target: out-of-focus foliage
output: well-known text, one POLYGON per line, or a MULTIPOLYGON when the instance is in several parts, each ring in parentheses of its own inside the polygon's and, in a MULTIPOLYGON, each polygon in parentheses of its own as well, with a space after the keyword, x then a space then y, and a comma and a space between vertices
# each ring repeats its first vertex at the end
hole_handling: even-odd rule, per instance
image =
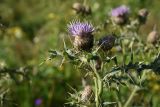
MULTIPOLYGON (((45 61, 45 64, 42 64, 48 55, 48 50, 52 49, 56 49, 63 50, 63 38, 70 46, 70 39, 67 33, 67 24, 73 19, 81 17, 73 12, 72 5, 76 0, 0 0, 0 69, 6 68, 14 72, 18 69, 18 72, 22 72, 23 75, 11 75, 10 72, 0 73, 0 106, 9 107, 33 107, 37 106, 42 107, 62 107, 66 101, 68 94, 71 90, 70 86, 81 89, 81 72, 77 72, 76 68, 67 63, 66 64, 62 64, 63 59, 59 60, 55 59, 52 61, 49 60, 45 61)), ((150 11, 147 23, 140 28, 140 33, 144 41, 146 41, 146 37, 152 29, 155 24, 158 30, 159 26, 159 21, 160 15, 159 10, 160 0, 123 0, 119 1, 115 0, 86 0, 87 3, 92 8, 92 14, 85 18, 88 20, 94 22, 93 24, 101 27, 108 16, 107 15, 112 8, 123 4, 128 5, 131 9, 133 17, 135 17, 138 10, 145 7, 150 11)), ((160 88, 160 79, 159 75, 154 74, 147 74, 150 75, 147 81, 149 85, 150 91, 150 95, 147 93, 149 92, 143 93, 142 98, 140 98, 139 103, 143 102, 148 101, 153 98, 154 107, 158 107, 158 104, 160 100, 159 94, 160 88), (144 95, 148 96, 143 99, 144 95)), ((95 38, 98 38, 107 32, 111 34, 110 29, 106 29, 102 32, 98 32, 95 38)), ((123 97, 127 98, 128 94, 124 94, 129 90, 125 87, 122 87, 122 90, 120 90, 120 94, 125 95, 123 97)), ((102 96, 106 98, 110 98, 110 101, 114 100, 113 93, 107 93, 102 96)), ((150 56, 146 57, 146 61, 150 62, 153 58, 150 56)), ((79 2, 83 3, 85 0, 78 0, 79 2)), ((137 58, 138 59, 144 59, 142 58, 137 58)), ((155 51, 156 54, 156 48, 155 51)))

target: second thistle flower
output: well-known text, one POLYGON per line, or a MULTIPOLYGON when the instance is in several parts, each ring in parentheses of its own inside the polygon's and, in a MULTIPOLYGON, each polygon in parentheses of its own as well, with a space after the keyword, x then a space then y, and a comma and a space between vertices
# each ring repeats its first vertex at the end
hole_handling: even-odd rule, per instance
POLYGON ((73 43, 75 48, 79 49, 80 50, 90 51, 93 46, 94 38, 92 33, 93 33, 95 29, 91 23, 87 22, 74 21, 72 22, 68 25, 68 30, 70 34, 70 35, 74 37, 74 43, 73 43))
POLYGON ((129 9, 127 6, 123 5, 121 6, 120 6, 116 8, 111 11, 112 20, 117 24, 122 25, 126 23, 128 19, 129 9))

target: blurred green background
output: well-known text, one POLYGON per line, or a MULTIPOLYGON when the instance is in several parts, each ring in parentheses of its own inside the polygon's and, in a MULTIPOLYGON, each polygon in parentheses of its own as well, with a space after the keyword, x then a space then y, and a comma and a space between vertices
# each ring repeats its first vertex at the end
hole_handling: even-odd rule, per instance
MULTIPOLYGON (((45 63, 40 66, 39 65, 45 59, 49 56, 48 51, 50 49, 63 49, 63 38, 67 41, 69 41, 67 31, 67 24, 72 20, 79 17, 79 15, 76 15, 72 9, 72 4, 75 2, 79 2, 83 3, 83 0, 31 0, 0 0, 0 66, 5 66, 11 68, 30 66, 32 69, 28 71, 29 75, 29 78, 24 80, 18 77, 18 82, 12 81, 8 76, 0 79, 0 90, 8 90, 8 93, 6 95, 8 100, 4 103, 5 107, 34 107, 36 106, 35 102, 40 99, 42 103, 38 107, 63 107, 65 102, 68 95, 67 92, 70 91, 68 84, 74 87, 81 85, 81 72, 75 72, 74 68, 68 64, 64 64, 63 66, 59 67, 61 60, 46 61, 45 63)), ((160 0, 95 0, 87 0, 87 5, 91 6, 93 14, 86 18, 91 21, 95 25, 101 25, 105 20, 110 10, 115 7, 120 5, 125 4, 131 8, 131 12, 133 16, 135 15, 138 10, 145 7, 149 10, 149 14, 148 21, 141 29, 142 36, 145 37, 150 32, 152 28, 155 24, 159 27, 160 11, 159 13, 160 0)), ((156 86, 156 91, 160 91, 160 85, 156 86)))

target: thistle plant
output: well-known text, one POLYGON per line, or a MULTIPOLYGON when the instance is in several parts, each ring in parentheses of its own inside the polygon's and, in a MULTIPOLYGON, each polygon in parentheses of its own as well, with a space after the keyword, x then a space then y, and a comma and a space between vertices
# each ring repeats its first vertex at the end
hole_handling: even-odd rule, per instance
MULTIPOLYGON (((64 50, 60 51, 54 50, 50 50, 50 55, 49 59, 53 60, 58 56, 62 57, 63 61, 62 63, 68 62, 75 67, 77 71, 81 71, 82 77, 88 78, 84 81, 88 84, 80 88, 74 89, 71 85, 70 88, 74 91, 69 93, 69 97, 67 102, 70 106, 85 107, 95 107, 114 106, 123 107, 135 106, 136 104, 132 101, 138 92, 145 89, 144 84, 148 77, 145 75, 149 72, 154 72, 155 74, 159 74, 160 64, 159 46, 152 54, 153 49, 147 47, 147 42, 141 40, 139 29, 143 23, 144 25, 147 20, 148 11, 143 9, 139 11, 137 19, 133 19, 129 20, 129 15, 130 11, 129 7, 123 5, 116 8, 111 11, 111 17, 110 15, 111 20, 107 19, 108 29, 110 29, 110 32, 105 32, 105 27, 100 27, 100 31, 104 31, 106 35, 98 39, 95 37, 97 34, 96 26, 94 26, 90 23, 86 21, 80 21, 75 20, 68 24, 68 29, 69 37, 73 38, 72 43, 74 48, 66 46, 65 40, 64 43, 64 50), (132 93, 125 98, 120 97, 124 95, 122 95, 121 91, 124 87, 129 89, 128 90, 132 93), (106 93, 110 93, 112 91, 117 95, 112 95, 114 100, 109 101, 105 95, 106 93), (153 59, 148 59, 143 56, 151 56, 149 55, 157 56, 153 59), (121 47, 121 51, 118 50, 117 53, 113 50, 117 47, 121 47)), ((155 32, 148 35, 154 35, 158 39, 158 33, 154 31, 155 32)), ((151 41, 152 37, 148 37, 147 41, 151 41)), ((154 43, 159 45, 158 40, 154 43)))
POLYGON ((0 14, 0 107, 160 107, 160 77, 160 35, 158 18, 158 7, 160 4, 157 0, 123 0, 118 2, 115 0, 79 0, 75 1, 65 0, 22 0, 18 2, 11 0, 1 0, 0 9, 1 13, 0 14), (45 58, 45 54, 49 54, 47 58, 45 58))

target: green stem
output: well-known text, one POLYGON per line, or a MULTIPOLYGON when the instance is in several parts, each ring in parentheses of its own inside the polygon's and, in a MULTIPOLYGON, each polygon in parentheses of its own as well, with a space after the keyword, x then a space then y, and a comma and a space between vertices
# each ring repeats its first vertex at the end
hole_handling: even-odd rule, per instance
POLYGON ((127 101, 124 105, 124 107, 128 107, 128 106, 130 103, 136 92, 139 88, 137 87, 139 86, 135 86, 134 89, 129 97, 127 101))
MULTIPOLYGON (((135 86, 132 92, 127 101, 124 105, 124 107, 128 107, 128 106, 130 103, 132 99, 137 91, 138 89, 139 91, 139 87, 137 86, 135 86)), ((140 80, 140 85, 145 76, 145 72, 144 71, 140 80)))
POLYGON ((94 77, 95 89, 95 97, 96 107, 100 106, 99 105, 98 92, 98 90, 97 79, 98 78, 94 77))
POLYGON ((93 70, 95 74, 96 78, 95 76, 95 83, 96 81, 95 85, 96 91, 95 95, 96 95, 95 99, 96 103, 96 107, 99 107, 100 103, 100 97, 102 93, 103 89, 103 83, 101 78, 100 77, 100 76, 94 66, 93 70))
POLYGON ((88 5, 87 4, 87 0, 84 0, 83 3, 84 6, 88 5))

